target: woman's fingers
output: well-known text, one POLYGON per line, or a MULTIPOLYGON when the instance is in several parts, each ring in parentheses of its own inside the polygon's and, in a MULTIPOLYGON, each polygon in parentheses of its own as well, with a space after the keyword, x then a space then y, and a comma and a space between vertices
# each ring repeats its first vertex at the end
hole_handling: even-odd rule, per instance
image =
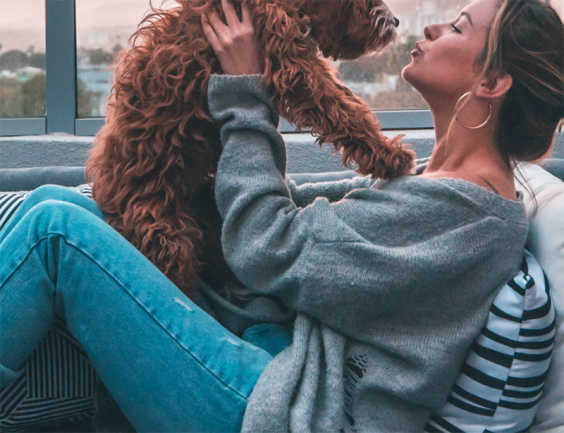
POLYGON ((240 21, 236 12, 229 0, 222 0, 222 6, 228 24, 223 22, 214 10, 206 17, 202 15, 202 27, 204 34, 215 53, 225 74, 233 75, 262 73, 264 69, 261 59, 261 51, 259 43, 254 33, 253 21, 248 6, 244 5, 242 10, 244 18, 243 22, 240 21))
POLYGON ((243 1, 242 4, 242 23, 246 25, 251 25, 252 27, 252 16, 247 1, 243 1))
POLYGON ((222 49, 226 48, 228 46, 232 43, 232 30, 226 25, 224 23, 216 12, 212 11, 208 17, 208 21, 216 36, 217 40, 221 43, 222 49))
POLYGON ((222 53, 223 48, 213 28, 210 23, 208 18, 206 14, 202 14, 201 18, 202 28, 205 35, 213 49, 216 54, 222 53))
POLYGON ((230 27, 234 27, 241 23, 236 12, 233 6, 229 0, 222 0, 222 6, 226 19, 227 25, 230 27))
POLYGON ((229 29, 221 19, 217 13, 216 11, 211 11, 207 16, 208 21, 213 29, 217 36, 219 36, 223 33, 225 33, 229 32, 229 29))

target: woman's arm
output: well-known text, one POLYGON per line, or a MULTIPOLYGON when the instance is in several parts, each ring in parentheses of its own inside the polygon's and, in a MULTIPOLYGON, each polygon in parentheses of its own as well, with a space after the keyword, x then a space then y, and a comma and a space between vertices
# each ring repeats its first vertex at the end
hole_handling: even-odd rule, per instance
MULTIPOLYGON (((276 128, 277 118, 267 91, 258 75, 234 76, 212 75, 208 90, 210 112, 220 126, 223 151, 219 161, 215 187, 217 205, 223 219, 222 244, 228 264, 242 282, 257 292, 278 297, 290 308, 316 318, 332 327, 353 333, 383 314, 390 314, 402 308, 430 311, 445 299, 457 278, 490 262, 506 248, 507 234, 503 220, 482 214, 473 203, 436 181, 428 181, 421 186, 415 179, 399 179, 383 188, 361 188, 352 191, 341 200, 331 203, 328 199, 319 197, 306 207, 299 207, 292 198, 285 177, 286 152, 283 140, 276 128)), ((490 290, 499 282, 486 281, 478 290, 490 290)), ((492 273, 491 279, 499 279, 499 275, 492 273)))
POLYGON ((321 197, 327 198, 331 202, 335 202, 342 199, 353 190, 372 187, 376 183, 371 177, 365 176, 358 176, 354 171, 343 171, 341 172, 329 173, 301 174, 287 175, 287 183, 290 190, 291 196, 297 206, 304 207, 313 202, 316 198, 321 197))
MULTIPOLYGON (((500 252, 510 247, 506 223, 501 219, 485 213, 470 200, 436 181, 419 182, 408 177, 392 181, 383 188, 364 188, 353 190, 336 203, 320 196, 303 208, 296 204, 286 181, 286 152, 283 140, 276 128, 278 116, 259 74, 247 75, 211 75, 208 88, 209 110, 219 126, 223 151, 219 161, 215 187, 217 205, 223 219, 222 244, 227 262, 241 281, 257 292, 279 297, 289 308, 318 319, 330 326, 352 335, 365 336, 367 327, 377 317, 400 311, 417 311, 424 315, 455 298, 449 294, 457 279, 483 268, 483 264, 499 261, 500 252)), ((500 275, 491 271, 483 275, 481 283, 475 292, 460 293, 455 301, 470 306, 480 297, 475 294, 491 291, 500 281, 500 275)))

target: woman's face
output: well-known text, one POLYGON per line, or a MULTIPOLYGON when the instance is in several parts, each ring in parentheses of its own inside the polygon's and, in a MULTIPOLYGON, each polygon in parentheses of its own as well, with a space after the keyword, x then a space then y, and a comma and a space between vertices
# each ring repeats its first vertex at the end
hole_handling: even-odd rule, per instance
POLYGON ((412 53, 412 60, 402 71, 402 77, 413 86, 429 101, 457 98, 463 93, 471 89, 477 77, 474 68, 474 61, 482 51, 486 43, 487 29, 496 13, 498 0, 476 0, 464 7, 456 18, 450 22, 428 26, 424 30, 424 39, 417 42, 416 46, 412 53))

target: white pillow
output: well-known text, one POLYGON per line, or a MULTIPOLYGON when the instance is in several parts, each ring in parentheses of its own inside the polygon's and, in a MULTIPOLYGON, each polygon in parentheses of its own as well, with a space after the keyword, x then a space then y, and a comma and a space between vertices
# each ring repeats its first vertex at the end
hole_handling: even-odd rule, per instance
POLYGON ((555 433, 564 431, 564 326, 563 322, 564 314, 564 182, 549 173, 538 165, 530 164, 520 164, 520 168, 530 189, 535 193, 537 204, 537 212, 533 215, 535 204, 530 195, 523 187, 516 182, 516 186, 524 195, 524 199, 531 221, 527 247, 539 262, 547 277, 551 289, 551 293, 557 316, 557 330, 554 346, 553 360, 545 386, 545 393, 538 410, 535 423, 530 430, 531 433, 555 433))

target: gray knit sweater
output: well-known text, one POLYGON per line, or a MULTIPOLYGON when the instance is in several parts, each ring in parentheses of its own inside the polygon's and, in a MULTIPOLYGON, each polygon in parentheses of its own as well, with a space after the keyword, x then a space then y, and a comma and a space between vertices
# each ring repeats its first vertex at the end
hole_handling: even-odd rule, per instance
POLYGON ((311 203, 295 203, 285 177, 286 149, 277 128, 278 116, 258 75, 236 76, 212 75, 209 85, 209 110, 221 126, 222 153, 216 179, 216 200, 224 222, 222 241, 226 259, 238 278, 257 293, 277 297, 286 307, 297 312, 293 332, 293 343, 273 359, 261 376, 250 397, 242 426, 242 432, 421 432, 430 412, 442 406, 457 376, 471 342, 480 332, 497 289, 518 272, 529 227, 523 203, 503 198, 469 182, 458 179, 431 179, 413 175, 372 184, 366 178, 341 199, 333 202, 328 197, 311 198, 311 203))

